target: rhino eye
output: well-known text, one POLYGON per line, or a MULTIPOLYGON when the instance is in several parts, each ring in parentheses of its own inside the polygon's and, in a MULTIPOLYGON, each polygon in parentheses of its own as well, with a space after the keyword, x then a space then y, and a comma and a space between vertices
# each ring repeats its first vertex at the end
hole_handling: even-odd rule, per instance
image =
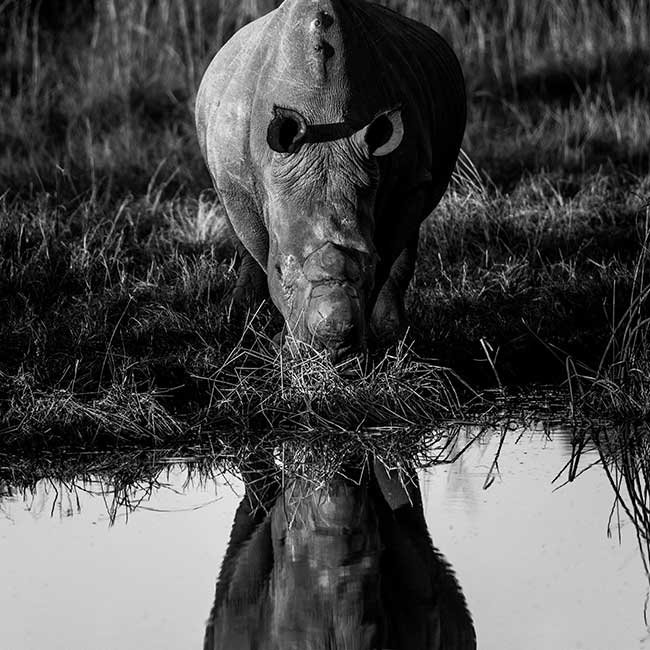
POLYGON ((298 150, 307 132, 307 125, 302 115, 296 111, 290 109, 280 108, 276 106, 274 109, 274 116, 268 127, 267 136, 267 142, 270 148, 275 151, 281 153, 292 153, 298 150))

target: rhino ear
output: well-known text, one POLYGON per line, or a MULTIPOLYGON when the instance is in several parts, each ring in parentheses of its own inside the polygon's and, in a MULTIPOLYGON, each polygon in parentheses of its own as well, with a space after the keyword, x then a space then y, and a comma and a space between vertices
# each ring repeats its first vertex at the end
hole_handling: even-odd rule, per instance
POLYGON ((399 145, 403 139, 404 131, 404 127, 401 114, 401 108, 397 108, 380 114, 368 125, 358 132, 357 137, 364 142, 370 153, 375 156, 383 156, 392 153, 399 145))
POLYGON ((295 110, 274 106, 273 113, 273 118, 268 126, 267 135, 267 142, 270 148, 275 151, 281 153, 294 153, 300 146, 307 132, 307 125, 303 116, 295 110))

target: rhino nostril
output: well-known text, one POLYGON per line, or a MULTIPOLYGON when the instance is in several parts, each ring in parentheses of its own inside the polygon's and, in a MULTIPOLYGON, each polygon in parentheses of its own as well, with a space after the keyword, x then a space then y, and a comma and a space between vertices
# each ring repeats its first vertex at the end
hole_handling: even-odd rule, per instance
POLYGON ((275 266, 275 269, 280 280, 284 279, 283 278, 283 272, 280 264, 278 262, 275 266))

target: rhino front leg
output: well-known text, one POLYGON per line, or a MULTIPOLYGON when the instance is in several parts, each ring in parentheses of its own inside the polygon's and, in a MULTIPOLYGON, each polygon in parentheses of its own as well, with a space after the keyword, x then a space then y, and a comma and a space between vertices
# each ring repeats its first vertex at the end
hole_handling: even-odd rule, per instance
POLYGON ((237 251, 240 261, 237 279, 233 294, 233 298, 235 301, 248 303, 256 306, 269 297, 267 278, 265 273, 258 263, 248 251, 242 246, 238 246, 237 251))
POLYGON ((380 290, 372 312, 370 327, 374 342, 380 346, 390 345, 398 340, 405 332, 407 325, 404 301, 405 294, 414 272, 417 253, 417 235, 412 242, 402 251, 392 266, 386 280, 380 290))

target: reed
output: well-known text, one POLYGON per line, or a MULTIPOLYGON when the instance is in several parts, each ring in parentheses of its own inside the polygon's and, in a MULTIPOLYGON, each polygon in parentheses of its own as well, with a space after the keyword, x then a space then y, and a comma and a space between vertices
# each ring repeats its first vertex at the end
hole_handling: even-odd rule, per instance
POLYGON ((614 296, 612 301, 611 332, 597 368, 593 369, 585 368, 580 371, 572 364, 568 364, 569 375, 568 380, 572 387, 576 386, 575 410, 600 418, 609 418, 619 421, 650 421, 650 277, 650 210, 646 209, 645 222, 640 251, 634 265, 633 282, 625 300, 623 313, 617 316, 616 300, 621 298, 616 295, 616 286, 613 287, 614 296))

